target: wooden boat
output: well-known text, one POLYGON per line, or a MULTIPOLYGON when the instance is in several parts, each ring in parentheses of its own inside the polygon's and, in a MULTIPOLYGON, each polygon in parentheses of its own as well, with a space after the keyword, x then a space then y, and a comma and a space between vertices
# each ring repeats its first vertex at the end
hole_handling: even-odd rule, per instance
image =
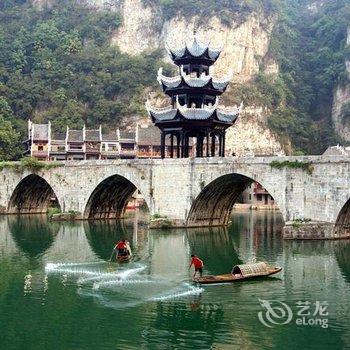
POLYGON ((118 262, 123 263, 121 262, 126 262, 130 261, 131 257, 132 256, 128 254, 126 255, 117 255, 116 259, 117 259, 118 262))
POLYGON ((126 243, 127 249, 128 254, 119 254, 118 252, 116 258, 118 262, 123 263, 121 262, 126 262, 130 261, 130 260, 132 257, 131 249, 129 244, 128 242, 126 243))
POLYGON ((270 266, 265 262, 259 262, 250 264, 238 265, 234 266, 230 274, 216 275, 209 275, 200 277, 194 279, 194 283, 195 282, 202 284, 227 283, 230 283, 260 277, 264 277, 272 275, 278 273, 283 269, 280 267, 274 267, 270 266))

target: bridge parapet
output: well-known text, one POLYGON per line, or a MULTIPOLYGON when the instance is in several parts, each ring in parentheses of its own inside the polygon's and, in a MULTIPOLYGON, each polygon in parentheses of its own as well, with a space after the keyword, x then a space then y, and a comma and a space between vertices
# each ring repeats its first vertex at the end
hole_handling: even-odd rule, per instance
MULTIPOLYGON (((3 167, 0 173, 0 208, 3 213, 37 212, 47 210, 49 197, 54 193, 63 212, 73 211, 80 213, 80 218, 118 218, 123 211, 126 200, 136 187, 145 199, 151 214, 159 214, 180 225, 189 226, 225 225, 228 221, 229 213, 239 194, 250 181, 258 181, 274 198, 286 222, 305 221, 336 223, 339 214, 350 198, 350 158, 345 156, 293 156, 291 157, 250 157, 162 159, 103 160, 75 161, 62 162, 56 167, 34 171, 3 167), (124 198, 117 203, 113 198, 124 198)), ((350 215, 345 214, 341 222, 344 227, 349 223, 350 215)))

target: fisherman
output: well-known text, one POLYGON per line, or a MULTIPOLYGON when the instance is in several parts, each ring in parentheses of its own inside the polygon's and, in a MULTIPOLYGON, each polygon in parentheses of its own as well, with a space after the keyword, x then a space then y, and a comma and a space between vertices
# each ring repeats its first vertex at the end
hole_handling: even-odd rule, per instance
POLYGON ((125 239, 121 240, 120 240, 116 245, 114 249, 117 253, 118 256, 123 255, 123 256, 128 255, 128 247, 125 239))
POLYGON ((191 266, 194 265, 195 271, 193 277, 194 280, 197 273, 198 271, 200 275, 201 278, 202 276, 202 270, 204 265, 202 260, 195 255, 193 253, 191 256, 191 262, 189 268, 190 271, 191 266))

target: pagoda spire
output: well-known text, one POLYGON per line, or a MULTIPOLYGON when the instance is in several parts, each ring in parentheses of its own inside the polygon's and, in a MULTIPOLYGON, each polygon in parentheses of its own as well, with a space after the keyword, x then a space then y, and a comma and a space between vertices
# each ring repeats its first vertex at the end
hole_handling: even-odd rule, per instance
POLYGON ((170 136, 170 156, 185 157, 193 156, 200 157, 225 156, 225 130, 235 123, 242 108, 237 106, 230 108, 226 108, 219 105, 219 96, 224 93, 232 77, 232 72, 221 78, 212 77, 209 67, 213 65, 218 58, 222 49, 214 48, 208 43, 203 43, 198 39, 196 23, 194 23, 193 36, 192 40, 186 42, 180 48, 167 48, 173 61, 179 68, 179 74, 174 77, 165 77, 160 67, 157 79, 163 89, 164 93, 171 98, 171 104, 163 108, 154 108, 148 100, 146 104, 146 108, 154 124, 161 129, 161 154, 163 159, 167 154, 166 138, 170 136))

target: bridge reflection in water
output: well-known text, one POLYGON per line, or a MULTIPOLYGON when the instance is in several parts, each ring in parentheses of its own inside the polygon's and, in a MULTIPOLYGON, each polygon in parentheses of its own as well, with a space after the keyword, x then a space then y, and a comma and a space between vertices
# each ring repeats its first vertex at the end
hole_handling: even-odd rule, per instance
POLYGON ((28 341, 38 348, 42 338, 50 349, 58 345, 55 331, 59 327, 61 336, 60 343, 61 347, 99 348, 117 344, 125 348, 141 345, 156 348, 166 344, 175 348, 186 344, 186 348, 230 348, 243 346, 262 349, 295 347, 306 348, 311 341, 326 349, 336 343, 343 348, 349 347, 349 314, 342 313, 350 292, 349 243, 345 241, 302 242, 283 241, 281 235, 283 222, 277 212, 234 212, 230 228, 162 230, 148 231, 145 226, 137 224, 133 218, 122 221, 71 223, 48 223, 44 217, 3 217, 0 221, 0 322, 3 326, 2 343, 5 348, 15 344, 20 332, 28 333, 28 341), (258 298, 284 301, 293 306, 299 300, 327 300, 329 304, 330 323, 335 327, 331 336, 314 328, 301 329, 294 325, 288 325, 285 332, 274 330, 268 331, 257 321, 257 314, 261 309, 258 298), (205 261, 205 272, 213 274, 229 271, 234 264, 251 260, 267 260, 283 267, 283 272, 274 279, 205 288, 202 292, 188 283, 190 276, 187 270, 190 255, 193 251, 205 261), (135 262, 125 265, 107 264, 114 242, 125 237, 130 241, 135 255, 135 262), (83 272, 107 274, 107 280, 95 280, 84 283, 81 278, 95 278, 95 275, 71 274, 66 271, 74 271, 73 263, 82 263, 77 267, 83 272), (46 264, 60 263, 67 269, 47 275, 46 264), (115 274, 144 268, 120 282, 115 274), (29 274, 31 287, 24 292, 18 288, 29 274), (20 320, 21 330, 6 325, 12 325, 20 320))

